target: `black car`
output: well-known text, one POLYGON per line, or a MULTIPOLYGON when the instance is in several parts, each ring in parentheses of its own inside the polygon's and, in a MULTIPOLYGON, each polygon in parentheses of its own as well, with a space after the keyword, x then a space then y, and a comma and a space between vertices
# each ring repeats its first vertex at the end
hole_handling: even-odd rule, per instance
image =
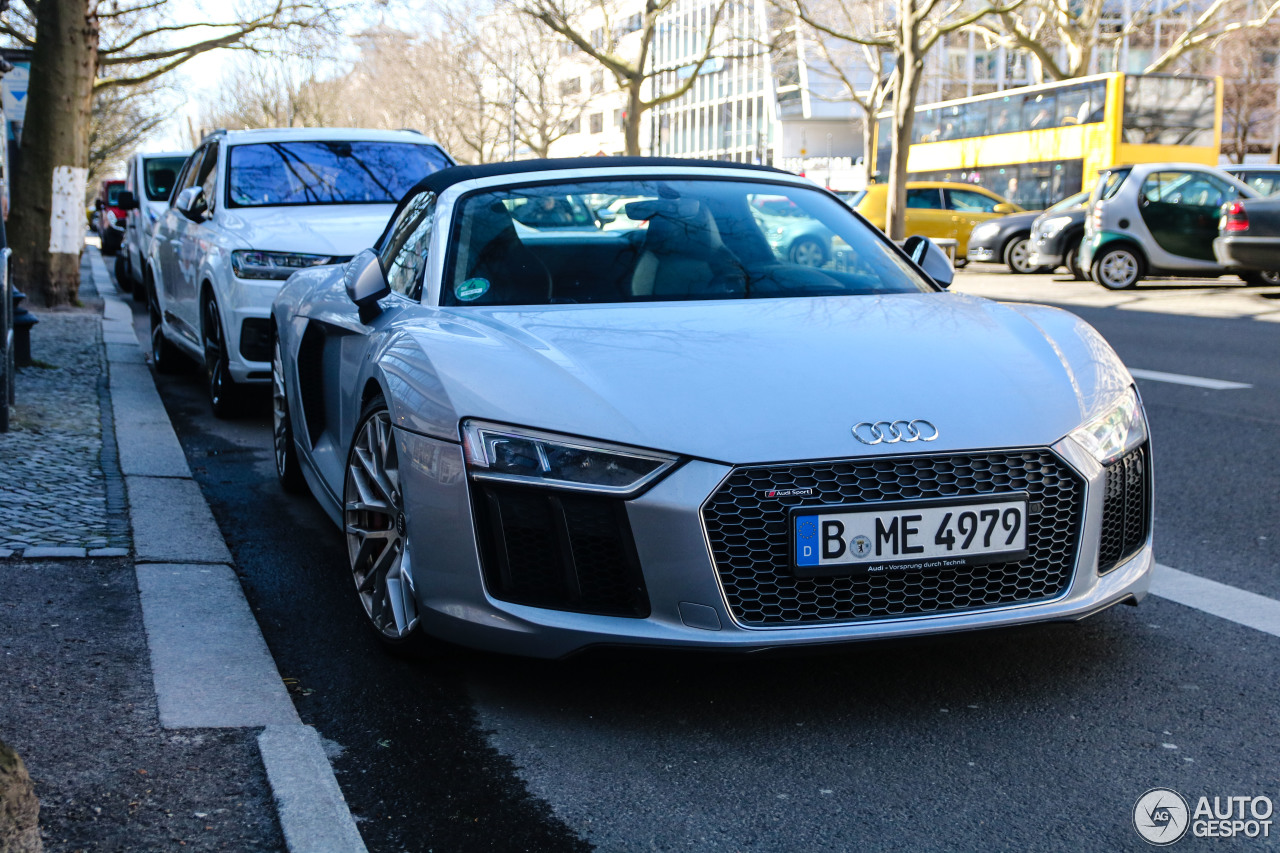
POLYGON ((1079 246, 1083 236, 1087 210, 1085 206, 1089 196, 1089 192, 1081 192, 1052 206, 1037 217, 1031 228, 1029 264, 1051 270, 1064 265, 1075 280, 1082 280, 1087 277, 1078 262, 1079 246))
POLYGON ((1007 264, 1013 273, 1018 274, 1052 270, 1063 263, 1061 255, 1054 260, 1033 260, 1032 256, 1035 249, 1032 240, 1033 223, 1052 212, 1081 205, 1087 200, 1088 193, 1080 193, 1057 203, 1044 212, 1022 212, 987 221, 975 227, 970 236, 968 250, 968 260, 1007 264))
POLYGON ((1280 285, 1280 197, 1267 198, 1242 198, 1223 205, 1219 226, 1219 236, 1213 240, 1213 252, 1220 264, 1252 285, 1280 285))
POLYGON ((1268 164, 1247 164, 1243 165, 1227 165, 1219 168, 1251 187, 1263 196, 1273 196, 1280 195, 1280 165, 1268 164))

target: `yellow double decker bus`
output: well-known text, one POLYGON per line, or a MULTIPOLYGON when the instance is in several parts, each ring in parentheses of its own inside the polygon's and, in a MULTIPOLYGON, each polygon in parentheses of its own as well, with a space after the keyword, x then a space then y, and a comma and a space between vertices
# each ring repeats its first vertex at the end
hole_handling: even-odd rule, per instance
MULTIPOLYGON (((1219 161, 1223 89, 1217 78, 1156 74, 1106 73, 917 107, 907 166, 909 179, 976 183, 1029 210, 1039 210, 1093 185, 1100 170, 1119 164, 1153 162, 1189 162, 1215 166, 1219 161)), ((883 182, 889 169, 892 140, 891 112, 877 115, 876 149, 870 172, 883 182)))

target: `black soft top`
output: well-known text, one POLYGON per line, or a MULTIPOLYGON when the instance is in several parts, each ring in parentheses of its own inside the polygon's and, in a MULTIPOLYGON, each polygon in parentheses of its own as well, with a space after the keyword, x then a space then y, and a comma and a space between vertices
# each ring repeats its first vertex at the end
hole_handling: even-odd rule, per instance
MULTIPOLYGON (((604 168, 680 167, 684 168, 693 167, 740 170, 746 172, 791 175, 783 170, 768 166, 725 161, 659 157, 621 156, 589 157, 546 159, 530 159, 478 165, 465 165, 449 167, 430 174, 413 186, 402 198, 387 225, 388 231, 397 218, 408 199, 425 190, 439 194, 452 185, 470 180, 505 175, 516 175, 535 172, 604 168)), ((377 245, 381 247, 386 236, 385 230, 377 245)))

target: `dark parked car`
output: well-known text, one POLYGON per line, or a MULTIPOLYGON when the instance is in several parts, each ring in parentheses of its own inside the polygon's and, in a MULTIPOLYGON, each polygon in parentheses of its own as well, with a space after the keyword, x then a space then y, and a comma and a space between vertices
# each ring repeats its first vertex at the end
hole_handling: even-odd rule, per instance
MULTIPOLYGON (((1014 274, 1051 270, 1063 262, 1060 254, 1054 262, 1031 260, 1034 247, 1031 237, 1034 222, 1043 215, 1041 211, 1016 213, 982 223, 974 228, 970 236, 968 255, 970 260, 998 263, 1004 262, 1014 274)), ((1056 204, 1043 214, 1081 205, 1087 198, 1087 193, 1080 193, 1056 204)))
POLYGON ((1246 165, 1230 165, 1221 167, 1223 171, 1231 175, 1257 191, 1261 196, 1271 196, 1280 195, 1280 165, 1250 164, 1246 165))
POLYGON ((1223 205, 1219 226, 1219 235, 1213 242, 1213 249, 1218 262, 1228 270, 1237 274, 1251 285, 1280 285, 1280 197, 1255 199, 1242 198, 1223 205))
POLYGON ((1078 263, 1080 243, 1084 233, 1088 191, 1065 199, 1039 215, 1032 225, 1030 240, 1031 244, 1030 263, 1041 268, 1054 269, 1063 265, 1076 280, 1083 280, 1088 276, 1078 263))

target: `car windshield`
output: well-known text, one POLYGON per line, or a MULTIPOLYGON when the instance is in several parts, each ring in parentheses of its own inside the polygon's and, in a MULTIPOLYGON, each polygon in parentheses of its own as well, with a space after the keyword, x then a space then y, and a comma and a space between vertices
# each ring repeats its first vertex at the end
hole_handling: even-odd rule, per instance
POLYGON ((746 180, 688 179, 625 179, 546 184, 472 193, 457 207, 441 305, 530 305, 930 292, 935 289, 910 263, 831 195, 803 187, 746 180), (573 211, 582 199, 613 199, 610 217, 597 218, 591 227, 566 228, 561 218, 544 224, 527 214, 532 210, 573 211))
POLYGON ((1089 197, 1090 193, 1086 191, 1068 197, 1048 208, 1045 212, 1051 213, 1063 211, 1085 204, 1089 197))
POLYGON ((181 170, 186 158, 182 156, 145 159, 144 165, 144 189, 147 199, 151 201, 167 201, 171 193, 177 175, 181 170))
POLYGON ((230 148, 228 188, 228 204, 232 207, 302 205, 313 204, 363 204, 396 202, 423 177, 450 165, 440 148, 426 144, 359 141, 325 140, 321 141, 287 141, 236 145, 230 148))

